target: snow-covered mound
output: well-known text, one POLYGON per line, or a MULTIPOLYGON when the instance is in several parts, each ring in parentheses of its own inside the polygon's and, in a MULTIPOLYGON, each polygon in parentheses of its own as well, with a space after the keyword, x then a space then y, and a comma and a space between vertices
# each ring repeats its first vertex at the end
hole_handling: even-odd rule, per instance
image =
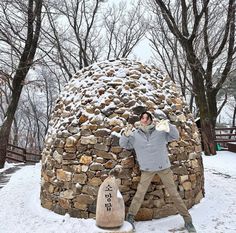
MULTIPOLYGON (((99 186, 108 175, 109 171, 117 165, 121 165, 123 169, 119 176, 120 182, 120 190, 128 207, 136 189, 140 173, 139 168, 134 159, 134 152, 120 148, 118 142, 121 129, 128 123, 135 123, 139 118, 139 114, 145 110, 155 113, 159 109, 165 112, 171 122, 177 126, 180 133, 180 140, 169 144, 169 154, 178 190, 189 208, 200 201, 204 194, 204 182, 200 140, 198 131, 188 107, 173 83, 169 78, 163 75, 161 71, 154 67, 148 66, 136 61, 123 59, 112 61, 105 61, 86 67, 75 74, 59 97, 52 115, 43 153, 42 165, 41 198, 42 206, 61 214, 68 213, 72 216, 87 218, 95 218, 96 198, 99 186)), ((158 176, 156 176, 146 195, 145 200, 138 214, 137 219, 143 220, 147 219, 158 218, 176 213, 175 209, 158 176)))

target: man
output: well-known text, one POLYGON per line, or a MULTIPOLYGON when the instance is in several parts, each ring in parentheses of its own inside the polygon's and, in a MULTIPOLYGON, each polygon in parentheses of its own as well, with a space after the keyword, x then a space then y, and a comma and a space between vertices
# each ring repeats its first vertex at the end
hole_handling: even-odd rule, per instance
POLYGON ((176 127, 169 123, 168 119, 163 119, 154 124, 152 116, 149 112, 143 112, 140 117, 140 123, 136 130, 132 131, 132 126, 128 125, 121 137, 119 142, 121 147, 128 149, 134 149, 136 153, 136 157, 140 167, 141 173, 141 178, 135 195, 131 203, 126 219, 128 221, 132 224, 134 232, 135 231, 134 218, 143 202, 144 197, 155 174, 158 174, 161 179, 163 184, 167 190, 178 211, 183 218, 185 223, 185 228, 190 232, 196 232, 196 231, 192 223, 192 219, 183 201, 178 192, 173 178, 173 174, 170 168, 171 165, 168 156, 167 143, 179 139, 179 133, 176 127))

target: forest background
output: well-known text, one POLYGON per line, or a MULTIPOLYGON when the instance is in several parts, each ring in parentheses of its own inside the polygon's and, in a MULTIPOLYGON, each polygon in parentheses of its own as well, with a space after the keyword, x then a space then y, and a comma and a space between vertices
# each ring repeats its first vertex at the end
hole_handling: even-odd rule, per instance
POLYGON ((151 65, 157 66, 175 82, 179 89, 181 95, 186 99, 195 118, 200 117, 203 142, 205 154, 215 154, 214 129, 218 125, 235 126, 236 107, 235 50, 235 0, 170 1, 152 0, 139 0, 125 1, 103 0, 2 0, 0 4, 0 168, 4 166, 7 145, 9 142, 33 151, 41 151, 53 107, 62 88, 79 69, 99 61, 110 59, 125 58, 136 59, 151 65))

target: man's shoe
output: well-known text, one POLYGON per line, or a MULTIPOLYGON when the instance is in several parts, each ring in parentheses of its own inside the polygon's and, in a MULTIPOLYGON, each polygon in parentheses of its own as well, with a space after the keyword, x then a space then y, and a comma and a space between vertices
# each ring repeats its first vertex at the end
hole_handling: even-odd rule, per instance
POLYGON ((130 214, 127 214, 126 218, 126 222, 127 221, 132 225, 133 231, 135 231, 134 220, 134 215, 130 214))
POLYGON ((187 223, 186 221, 185 226, 186 230, 187 229, 189 233, 196 233, 196 230, 193 224, 192 223, 192 222, 187 223))

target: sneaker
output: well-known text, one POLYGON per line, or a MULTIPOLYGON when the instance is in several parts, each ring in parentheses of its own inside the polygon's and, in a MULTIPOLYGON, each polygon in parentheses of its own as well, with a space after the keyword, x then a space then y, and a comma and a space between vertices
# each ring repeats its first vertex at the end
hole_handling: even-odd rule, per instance
POLYGON ((193 224, 191 223, 193 222, 188 222, 190 223, 185 223, 185 228, 187 229, 189 233, 196 233, 196 230, 193 224))
POLYGON ((134 232, 135 232, 134 219, 134 215, 130 214, 127 214, 126 218, 126 222, 127 221, 132 225, 133 231, 134 232))

